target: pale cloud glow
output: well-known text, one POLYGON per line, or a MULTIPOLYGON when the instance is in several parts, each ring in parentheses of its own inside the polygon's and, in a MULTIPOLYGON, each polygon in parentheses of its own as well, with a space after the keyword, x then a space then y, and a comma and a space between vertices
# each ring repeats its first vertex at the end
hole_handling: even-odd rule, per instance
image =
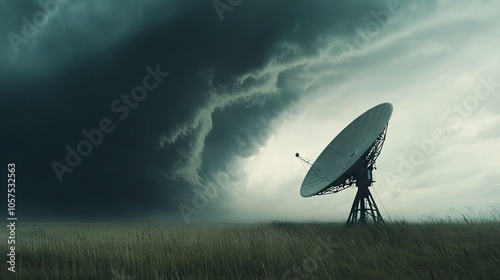
POLYGON ((450 214, 450 208, 483 210, 490 205, 498 207, 500 157, 497 152, 500 129, 500 71, 498 56, 500 45, 500 2, 490 0, 428 0, 302 1, 246 2, 220 19, 210 1, 98 1, 73 0, 61 6, 31 34, 25 35, 23 17, 30 19, 42 9, 36 0, 1 2, 4 40, 0 41, 2 76, 2 112, 7 112, 6 121, 8 156, 18 160, 33 171, 23 187, 27 215, 34 219, 65 215, 94 218, 107 217, 165 217, 187 221, 178 207, 186 204, 197 212, 189 217, 194 221, 259 221, 276 219, 309 220, 346 220, 356 188, 321 197, 301 198, 299 189, 306 172, 294 153, 314 160, 334 137, 360 114, 380 103, 389 102, 395 106, 386 141, 375 172, 374 196, 384 216, 414 218, 433 213, 442 216, 450 214), (103 117, 112 119, 117 128, 74 169, 60 185, 56 180, 50 162, 67 160, 67 146, 74 147, 83 140, 82 131, 94 128, 103 117), (159 65, 171 74, 124 122, 116 117, 108 105, 118 98, 125 104, 123 94, 136 86, 146 65, 159 65), (27 38, 16 43, 10 33, 27 38), (210 199, 201 204, 197 195, 210 199), (88 204, 97 204, 90 212, 88 204), (99 192, 98 199, 89 194, 99 192))
POLYGON ((305 92, 293 119, 285 119, 275 133, 256 155, 248 159, 248 179, 245 191, 238 196, 231 206, 235 216, 251 219, 299 219, 346 220, 355 192, 353 188, 337 194, 304 199, 299 196, 299 187, 306 172, 294 157, 295 152, 314 160, 335 135, 361 113, 382 102, 392 102, 395 110, 389 128, 386 144, 377 164, 375 189, 380 198, 375 197, 384 216, 383 205, 391 217, 412 219, 431 214, 442 216, 451 215, 450 208, 464 211, 469 207, 477 211, 488 210, 488 205, 498 205, 500 189, 494 186, 500 166, 500 156, 498 152, 500 88, 500 73, 495 49, 500 47, 498 37, 499 21, 494 12, 500 5, 489 1, 485 6, 468 4, 469 11, 460 12, 460 2, 456 8, 450 1, 441 1, 432 13, 414 19, 411 14, 395 19, 372 44, 360 50, 355 49, 339 60, 339 56, 328 56, 335 44, 329 44, 315 61, 309 61, 307 69, 314 69, 320 62, 329 66, 303 73, 324 86, 314 92, 305 92), (452 132, 445 143, 437 145, 407 177, 398 174, 402 159, 407 160, 418 147, 417 143, 431 138, 436 128, 452 132), (487 100, 479 100, 473 107, 466 105, 478 86, 488 77, 498 84, 487 100), (330 77, 336 77, 338 70, 352 62, 349 57, 370 59, 369 67, 349 67, 350 77, 332 84, 326 80, 330 77), (465 106, 467 118, 455 112, 447 115, 456 117, 453 122, 444 118, 448 110, 454 111, 457 106, 465 106), (395 182, 388 182, 389 173, 403 178, 395 182), (495 129, 492 136, 482 136, 485 132, 495 129))

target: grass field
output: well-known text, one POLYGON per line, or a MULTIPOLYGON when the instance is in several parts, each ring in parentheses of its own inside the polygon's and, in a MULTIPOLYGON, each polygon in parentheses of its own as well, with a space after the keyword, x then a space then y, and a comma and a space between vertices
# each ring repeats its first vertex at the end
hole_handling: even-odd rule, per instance
MULTIPOLYGON (((433 220, 417 223, 398 222, 388 223, 384 226, 357 226, 346 228, 344 224, 315 222, 307 223, 278 222, 262 224, 200 224, 196 225, 122 224, 22 224, 17 227, 16 262, 16 273, 8 272, 5 260, 0 279, 56 280, 62 279, 274 279, 500 279, 500 219, 473 221, 465 219, 459 220, 433 220)), ((1 235, 4 261, 8 252, 6 235, 1 235)))

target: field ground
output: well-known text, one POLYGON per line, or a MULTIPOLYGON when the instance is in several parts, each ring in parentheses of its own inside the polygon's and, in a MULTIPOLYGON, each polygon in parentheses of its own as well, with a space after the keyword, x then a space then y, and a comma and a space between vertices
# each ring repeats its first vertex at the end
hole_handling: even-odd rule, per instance
POLYGON ((0 279, 56 280, 85 279, 253 279, 468 279, 500 279, 500 219, 473 221, 464 220, 433 220, 417 223, 398 222, 388 223, 384 226, 356 226, 347 228, 340 223, 307 222, 303 223, 281 222, 257 224, 209 224, 187 225, 162 224, 22 224, 17 227, 16 262, 16 273, 7 272, 7 237, 4 233, 0 238, 4 259, 0 279))

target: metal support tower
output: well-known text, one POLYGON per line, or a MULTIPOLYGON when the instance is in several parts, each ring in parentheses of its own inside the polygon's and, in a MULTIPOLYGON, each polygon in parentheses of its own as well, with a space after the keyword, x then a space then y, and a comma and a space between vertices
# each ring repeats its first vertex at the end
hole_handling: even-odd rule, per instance
POLYGON ((369 189, 373 182, 372 172, 372 168, 367 168, 361 175, 356 178, 356 185, 358 188, 350 213, 346 225, 359 224, 366 224, 370 216, 375 224, 384 223, 384 221, 373 198, 369 189))

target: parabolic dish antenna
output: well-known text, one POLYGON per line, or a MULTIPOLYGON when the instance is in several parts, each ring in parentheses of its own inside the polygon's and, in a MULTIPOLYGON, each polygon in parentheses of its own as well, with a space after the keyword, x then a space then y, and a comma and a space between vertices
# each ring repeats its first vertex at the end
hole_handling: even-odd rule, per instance
POLYGON ((301 197, 308 197, 336 193, 355 185, 358 189, 347 223, 366 223, 368 216, 373 218, 375 224, 384 221, 368 188, 373 184, 372 173, 375 162, 379 155, 385 140, 388 124, 393 111, 393 106, 389 103, 383 103, 372 108, 354 120, 335 137, 326 147, 313 164, 296 153, 296 157, 311 165, 301 185, 300 191, 301 197))

